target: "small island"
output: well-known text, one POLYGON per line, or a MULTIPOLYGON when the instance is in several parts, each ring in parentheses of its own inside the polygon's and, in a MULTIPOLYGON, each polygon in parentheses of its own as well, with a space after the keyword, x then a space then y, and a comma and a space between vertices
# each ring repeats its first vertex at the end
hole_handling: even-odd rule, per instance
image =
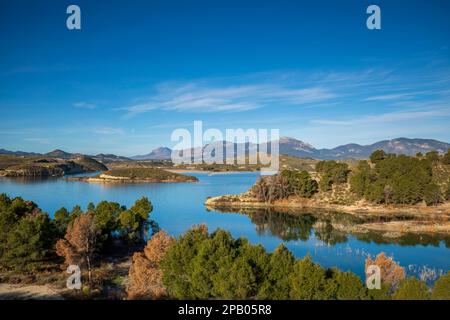
POLYGON ((82 181, 96 183, 166 183, 189 182, 197 182, 198 180, 196 177, 170 172, 164 169, 147 167, 132 167, 128 168, 118 168, 109 170, 95 176, 89 177, 90 176, 80 177, 70 177, 66 180, 73 181, 82 181))

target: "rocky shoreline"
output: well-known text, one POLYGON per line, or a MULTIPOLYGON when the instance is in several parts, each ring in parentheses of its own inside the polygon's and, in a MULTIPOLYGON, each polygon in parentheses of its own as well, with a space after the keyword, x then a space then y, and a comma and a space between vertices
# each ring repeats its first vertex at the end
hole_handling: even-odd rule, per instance
POLYGON ((101 174, 93 177, 68 177, 67 180, 70 181, 79 181, 91 183, 169 183, 192 182, 196 182, 199 180, 194 177, 186 176, 174 178, 167 179, 147 178, 146 179, 142 178, 134 178, 117 176, 113 176, 105 174, 101 174))
POLYGON ((397 237, 408 233, 425 234, 437 234, 450 235, 450 202, 435 207, 419 206, 421 205, 411 206, 380 206, 372 205, 361 201, 352 205, 340 205, 321 202, 321 200, 292 197, 286 200, 281 200, 270 203, 262 202, 252 197, 247 192, 239 195, 227 195, 209 198, 205 201, 205 205, 208 209, 229 212, 238 212, 243 213, 247 210, 269 209, 279 211, 286 212, 286 214, 301 214, 307 212, 333 212, 334 214, 345 213, 364 218, 376 217, 383 218, 387 221, 370 222, 352 225, 336 225, 335 228, 343 231, 358 232, 367 232, 371 231, 384 233, 384 236, 391 237, 397 237), (408 217, 408 219, 401 219, 396 217, 408 217))

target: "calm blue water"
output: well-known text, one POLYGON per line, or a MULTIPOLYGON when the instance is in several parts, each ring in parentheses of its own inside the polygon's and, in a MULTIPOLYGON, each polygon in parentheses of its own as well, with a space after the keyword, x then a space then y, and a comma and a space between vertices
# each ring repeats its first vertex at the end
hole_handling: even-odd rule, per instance
POLYGON ((19 196, 33 201, 52 216, 55 211, 63 206, 69 209, 78 204, 85 208, 89 202, 96 203, 103 200, 118 202, 128 207, 141 197, 146 195, 155 206, 150 218, 157 221, 161 228, 173 235, 179 235, 195 224, 206 223, 210 231, 220 228, 230 231, 234 237, 245 237, 255 244, 262 244, 267 250, 272 251, 283 242, 297 257, 302 257, 309 252, 315 261, 326 267, 336 267, 345 271, 350 270, 363 277, 364 272, 364 260, 368 254, 375 255, 383 251, 392 256, 412 275, 428 274, 428 278, 432 280, 434 275, 450 270, 450 250, 441 239, 405 239, 409 245, 402 245, 393 242, 381 243, 374 238, 368 237, 360 239, 354 236, 340 233, 320 234, 310 227, 305 227, 304 221, 296 218, 287 223, 284 218, 273 216, 269 220, 259 217, 253 217, 253 222, 249 216, 230 213, 208 212, 203 204, 208 196, 239 193, 248 189, 257 179, 258 173, 209 174, 194 174, 200 181, 196 183, 162 184, 113 184, 109 185, 67 181, 62 178, 34 180, 0 179, 0 193, 5 193, 12 197, 19 196), (298 236, 301 230, 303 235, 298 236))

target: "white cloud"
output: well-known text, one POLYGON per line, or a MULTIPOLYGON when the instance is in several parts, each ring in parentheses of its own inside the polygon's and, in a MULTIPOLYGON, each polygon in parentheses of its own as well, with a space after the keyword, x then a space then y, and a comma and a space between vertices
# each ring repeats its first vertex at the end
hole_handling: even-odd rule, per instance
POLYGON ((93 133, 103 135, 111 135, 124 134, 124 133, 123 129, 119 128, 103 127, 98 127, 100 128, 95 128, 90 131, 93 132, 93 133))
POLYGON ((233 86, 214 86, 198 82, 200 83, 187 83, 175 85, 164 84, 157 87, 157 92, 148 101, 125 108, 128 116, 131 116, 157 109, 170 110, 182 112, 184 111, 197 112, 239 112, 256 109, 269 105, 281 104, 286 105, 302 105, 306 104, 326 101, 336 97, 336 94, 326 89, 319 87, 308 87, 304 88, 289 86, 283 86, 279 84, 256 84, 233 86))
POLYGON ((393 112, 376 115, 369 115, 357 118, 353 118, 344 120, 339 120, 319 119, 310 121, 313 124, 323 125, 344 126, 351 126, 363 124, 383 123, 388 122, 397 122, 418 119, 431 118, 450 117, 450 109, 440 109, 442 110, 419 111, 405 111, 393 112))

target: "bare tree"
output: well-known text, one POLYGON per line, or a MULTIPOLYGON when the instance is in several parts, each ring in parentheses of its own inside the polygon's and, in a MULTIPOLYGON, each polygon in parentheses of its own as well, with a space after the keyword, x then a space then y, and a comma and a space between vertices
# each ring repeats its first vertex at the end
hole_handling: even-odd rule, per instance
POLYGON ((93 217, 91 213, 84 213, 75 219, 67 228, 65 239, 60 239, 56 244, 56 251, 58 255, 64 257, 66 265, 86 265, 88 271, 89 289, 91 289, 92 281, 92 269, 93 259, 96 249, 96 242, 98 233, 99 233, 95 225, 93 217))

